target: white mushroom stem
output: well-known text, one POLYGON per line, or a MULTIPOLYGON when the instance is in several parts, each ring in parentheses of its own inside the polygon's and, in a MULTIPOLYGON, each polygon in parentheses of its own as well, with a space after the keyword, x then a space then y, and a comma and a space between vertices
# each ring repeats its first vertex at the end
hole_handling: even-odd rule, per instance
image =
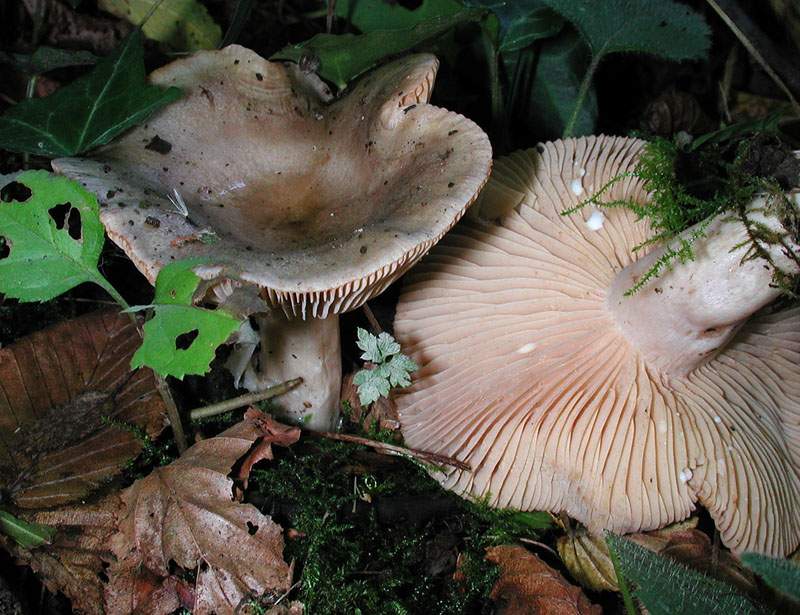
MULTIPOLYGON (((762 257, 743 261, 750 243, 745 225, 733 216, 721 215, 707 227, 706 236, 696 241, 693 246, 695 259, 685 263, 675 263, 672 269, 653 279, 632 296, 624 296, 664 253, 667 247, 659 248, 620 271, 612 282, 607 295, 608 307, 628 341, 641 352, 650 364, 673 376, 684 376, 714 356, 731 338, 748 317, 777 298, 781 292, 772 282, 773 270, 762 257)), ((786 245, 797 253, 798 246, 775 217, 769 217, 763 212, 764 198, 760 196, 749 205, 749 218, 785 235, 786 245)), ((771 259, 785 273, 798 274, 798 266, 781 245, 763 245, 771 259)), ((798 194, 789 197, 794 207, 798 208, 798 194)))
POLYGON ((341 358, 338 314, 324 319, 301 320, 288 318, 280 311, 274 310, 256 317, 261 343, 257 369, 248 369, 244 379, 244 385, 248 390, 259 391, 292 378, 303 377, 303 384, 279 398, 276 403, 284 412, 283 418, 315 430, 326 431, 332 430, 338 417, 341 380, 341 358))

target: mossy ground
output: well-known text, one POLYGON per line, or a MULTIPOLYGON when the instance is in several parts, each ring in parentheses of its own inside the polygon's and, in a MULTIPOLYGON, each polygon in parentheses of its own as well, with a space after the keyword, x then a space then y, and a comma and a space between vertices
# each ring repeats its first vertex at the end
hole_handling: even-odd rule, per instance
POLYGON ((489 593, 498 575, 496 568, 483 560, 484 548, 523 536, 534 537, 550 524, 548 514, 526 514, 494 510, 481 503, 469 502, 443 490, 424 468, 408 460, 378 455, 359 445, 306 438, 266 466, 253 471, 249 499, 290 530, 284 557, 296 563, 297 599, 304 603, 310 614, 350 613, 454 615, 491 612, 489 593))

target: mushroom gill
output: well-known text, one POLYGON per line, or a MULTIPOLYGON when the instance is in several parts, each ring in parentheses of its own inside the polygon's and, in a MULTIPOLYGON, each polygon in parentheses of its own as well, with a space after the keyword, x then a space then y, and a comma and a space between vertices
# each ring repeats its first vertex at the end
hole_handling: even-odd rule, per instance
MULTIPOLYGON (((644 143, 624 138, 592 137, 555 142, 499 160, 476 208, 484 217, 460 223, 409 275, 398 306, 394 332, 421 369, 413 386, 396 398, 407 445, 458 458, 472 466, 472 472, 453 470, 442 480, 448 488, 490 498, 493 505, 530 510, 564 511, 594 530, 626 532, 659 528, 688 516, 699 502, 710 511, 725 543, 733 549, 785 555, 800 544, 800 307, 774 308, 779 291, 771 285, 771 272, 760 259, 744 261, 746 230, 738 220, 717 218, 695 247, 696 260, 677 265, 630 297, 622 296, 664 251, 662 246, 641 257, 631 250, 651 236, 647 223, 623 207, 561 215, 613 178, 633 170, 644 143)), ((608 200, 631 199, 644 204, 648 198, 639 181, 629 176, 609 189, 608 200)), ((764 223, 781 232, 780 221, 762 215, 758 199, 748 209, 764 223)), ((797 274, 797 267, 781 250, 773 249, 774 260, 797 274)))

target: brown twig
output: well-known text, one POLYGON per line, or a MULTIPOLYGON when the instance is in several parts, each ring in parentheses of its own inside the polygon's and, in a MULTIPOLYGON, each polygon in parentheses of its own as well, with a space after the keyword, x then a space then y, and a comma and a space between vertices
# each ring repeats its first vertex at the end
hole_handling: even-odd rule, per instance
POLYGON ((232 410, 246 406, 281 395, 297 387, 303 382, 303 378, 296 378, 273 386, 259 392, 251 393, 196 409, 191 410, 189 414, 191 420, 195 420, 217 415, 232 410))
POLYGON ((353 435, 330 432, 323 432, 305 429, 303 431, 311 435, 328 439, 358 444, 370 447, 380 453, 390 455, 396 455, 438 465, 448 465, 466 471, 471 471, 470 465, 464 462, 454 458, 434 453, 407 448, 353 435))
POLYGON ((377 335, 383 332, 383 330, 380 324, 374 315, 370 307, 366 303, 361 307, 372 329, 374 334, 377 335))

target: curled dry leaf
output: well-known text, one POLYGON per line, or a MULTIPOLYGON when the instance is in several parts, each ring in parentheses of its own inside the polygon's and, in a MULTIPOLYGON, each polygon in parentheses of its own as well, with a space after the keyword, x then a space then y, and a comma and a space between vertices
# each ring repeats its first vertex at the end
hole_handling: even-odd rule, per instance
POLYGON ((265 595, 278 597, 287 591, 291 583, 291 568, 282 558, 283 543, 281 528, 251 505, 238 503, 233 496, 234 482, 230 474, 242 475, 242 468, 250 468, 257 458, 271 458, 269 443, 288 445, 297 440, 300 429, 284 427, 252 408, 241 422, 217 436, 193 445, 174 463, 156 470, 120 493, 109 496, 96 505, 70 508, 33 514, 28 519, 58 528, 53 544, 33 551, 25 551, 4 540, 4 546, 37 572, 51 590, 64 592, 73 602, 73 609, 88 613, 137 613, 155 615, 170 613, 184 606, 196 615, 233 613, 243 599, 265 595))
POLYGON ((140 440, 120 423, 134 424, 153 437, 164 425, 165 408, 150 370, 130 371, 130 360, 141 340, 130 318, 111 311, 100 311, 61 323, 21 339, 0 351, 0 480, 11 487, 14 503, 21 508, 35 509, 62 505, 83 497, 119 472, 142 449, 140 440))
MULTIPOLYGON (((572 575, 583 587, 597 591, 619 591, 616 576, 606 543, 603 537, 591 533, 581 526, 576 530, 571 530, 557 539, 556 546, 562 561, 572 575)), ((649 533, 630 534, 629 538, 657 553, 669 542, 669 538, 673 533, 691 530, 697 526, 697 517, 691 517, 686 520, 649 533)))
POLYGON ((51 545, 33 550, 23 549, 11 540, 0 535, 1 546, 14 556, 18 562, 29 565, 50 591, 54 593, 63 592, 72 602, 72 607, 75 612, 91 615, 104 613, 104 588, 102 579, 107 579, 107 570, 113 558, 109 550, 109 542, 115 531, 120 502, 117 497, 111 497, 96 505, 34 513, 27 520, 54 526, 58 530, 51 545))
MULTIPOLYGON (((631 534, 628 538, 656 553, 673 559, 717 579, 734 585, 746 593, 755 593, 756 586, 753 574, 742 566, 738 559, 722 546, 715 548, 706 534, 696 529, 697 519, 693 517, 686 521, 674 524, 657 531, 631 534)), ((582 529, 558 538, 557 547, 563 562, 575 579, 586 588, 596 590, 618 591, 617 580, 605 540, 582 529)))
POLYGON ((486 559, 500 567, 500 577, 493 588, 490 596, 497 604, 497 614, 502 615, 529 615, 533 613, 541 615, 600 615, 602 609, 589 601, 579 588, 570 584, 556 571, 551 568, 539 558, 522 547, 505 545, 487 549, 486 559))

